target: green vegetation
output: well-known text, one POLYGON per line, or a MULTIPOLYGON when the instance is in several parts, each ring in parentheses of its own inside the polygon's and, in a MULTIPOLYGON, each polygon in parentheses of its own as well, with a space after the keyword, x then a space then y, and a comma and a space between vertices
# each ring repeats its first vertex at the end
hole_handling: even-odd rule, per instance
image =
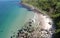
POLYGON ((60 36, 60 0, 21 0, 25 3, 27 3, 32 5, 38 8, 44 10, 42 11, 46 11, 49 16, 50 14, 50 16, 53 20, 55 22, 56 30, 55 37, 53 38, 59 38, 60 36))

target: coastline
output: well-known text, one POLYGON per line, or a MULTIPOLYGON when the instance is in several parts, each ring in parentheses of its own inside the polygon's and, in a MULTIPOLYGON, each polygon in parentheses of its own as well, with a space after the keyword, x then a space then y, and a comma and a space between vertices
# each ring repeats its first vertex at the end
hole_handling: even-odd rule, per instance
POLYGON ((42 12, 42 10, 38 9, 39 8, 32 6, 34 5, 30 5, 26 3, 20 2, 21 5, 25 8, 31 11, 35 12, 45 15, 47 14, 43 13, 46 11, 42 12))
MULTIPOLYGON (((25 8, 27 8, 29 10, 33 11, 35 13, 35 16, 37 15, 39 15, 38 17, 40 16, 41 18, 38 18, 42 20, 41 18, 43 17, 49 18, 52 23, 53 26, 53 22, 52 19, 46 13, 43 13, 42 11, 37 8, 31 5, 30 5, 26 3, 21 2, 20 4, 24 7, 25 6, 25 8), (41 16, 43 16, 41 17, 41 16), (41 15, 41 16, 40 15, 41 15)), ((35 19, 35 17, 33 17, 35 19)), ((42 24, 43 24, 43 23, 42 24)))
MULTIPOLYGON (((28 4, 25 3, 20 3, 24 8, 27 8, 28 10, 33 11, 35 14, 34 17, 30 19, 32 20, 32 22, 30 21, 28 22, 28 25, 29 25, 29 22, 34 24, 31 25, 35 28, 34 31, 32 31, 32 37, 30 36, 30 38, 35 38, 35 37, 39 37, 40 38, 40 37, 45 37, 46 38, 47 37, 47 38, 51 38, 52 37, 52 35, 55 32, 51 30, 54 30, 54 28, 52 26, 53 25, 52 19, 47 14, 43 13, 40 10, 28 4), (53 32, 53 33, 52 33, 53 32), (45 33, 45 34, 44 34, 45 33), (46 35, 45 34, 46 34, 46 35)), ((23 28, 23 29, 19 30, 19 32, 18 32, 18 38, 21 37, 21 38, 28 37, 24 35, 27 32, 23 31, 24 29, 27 30, 29 27, 31 32, 31 27, 30 26, 25 26, 28 27, 27 29, 26 28, 23 28), (21 34, 21 31, 24 32, 23 35, 21 34), (21 37, 22 35, 23 37, 21 37)), ((30 34, 31 35, 31 34, 30 34)))
POLYGON ((50 15, 49 17, 46 13, 46 11, 42 11, 42 10, 37 8, 37 7, 32 6, 34 5, 30 5, 26 3, 20 2, 19 5, 20 3, 22 7, 27 9, 29 11, 33 11, 34 13, 38 13, 39 15, 39 13, 43 15, 44 17, 46 15, 47 16, 52 20, 50 17, 50 15))

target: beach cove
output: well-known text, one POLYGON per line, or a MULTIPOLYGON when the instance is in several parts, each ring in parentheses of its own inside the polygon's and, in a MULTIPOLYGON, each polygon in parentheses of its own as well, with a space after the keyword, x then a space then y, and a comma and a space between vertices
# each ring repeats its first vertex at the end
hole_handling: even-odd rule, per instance
MULTIPOLYGON (((0 16, 1 17, 1 20, 0 21, 1 24, 0 24, 0 36, 1 38, 12 38, 11 36, 13 36, 13 38, 16 38, 15 36, 17 35, 18 32, 18 37, 17 38, 23 38, 24 37, 24 35, 22 35, 23 37, 20 37, 20 35, 19 34, 21 33, 21 29, 24 30, 24 29, 26 30, 25 28, 22 29, 22 27, 24 27, 25 24, 26 24, 26 22, 28 22, 28 25, 27 25, 28 28, 27 29, 31 27, 28 27, 28 26, 31 26, 31 25, 29 25, 30 24, 33 22, 33 24, 32 25, 35 28, 34 31, 32 32, 32 36, 30 36, 30 38, 35 38, 35 37, 37 38, 38 36, 39 38, 43 36, 45 38, 46 35, 46 38, 51 38, 54 30, 54 29, 52 25, 53 25, 52 19, 49 16, 41 12, 40 10, 32 6, 33 7, 29 6, 28 4, 26 5, 26 4, 23 4, 18 2, 5 2, 3 4, 1 4, 2 6, 1 6, 2 11, 1 11, 1 16, 0 16), (5 18, 5 17, 7 17, 5 18), (29 20, 31 20, 29 21, 29 20), (31 22, 31 21, 33 21, 31 22), (3 8, 3 9, 2 8, 3 8), (4 12, 3 11, 4 11, 4 12), (19 30, 19 31, 18 31, 19 30), (19 31, 20 31, 20 32, 19 31), (40 37, 39 36, 40 36, 40 37)), ((31 30, 30 31, 31 32, 31 30)), ((23 32, 23 31, 22 31, 23 32)), ((23 33, 24 34, 24 33, 23 33)))

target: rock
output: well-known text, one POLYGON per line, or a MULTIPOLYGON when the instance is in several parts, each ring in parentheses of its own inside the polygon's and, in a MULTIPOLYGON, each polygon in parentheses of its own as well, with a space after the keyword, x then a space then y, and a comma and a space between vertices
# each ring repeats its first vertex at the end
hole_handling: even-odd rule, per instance
POLYGON ((31 24, 28 26, 33 26, 31 24))
POLYGON ((12 38, 12 36, 10 37, 12 38))
POLYGON ((48 24, 52 25, 52 23, 50 21, 48 24))
POLYGON ((32 24, 32 22, 29 22, 29 24, 32 24))
POLYGON ((15 37, 15 35, 12 36, 15 37))

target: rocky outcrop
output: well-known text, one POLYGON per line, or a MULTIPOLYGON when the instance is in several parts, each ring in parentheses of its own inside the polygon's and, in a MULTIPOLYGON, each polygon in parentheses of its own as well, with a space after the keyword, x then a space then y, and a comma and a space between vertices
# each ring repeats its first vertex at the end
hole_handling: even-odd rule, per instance
POLYGON ((33 20, 28 22, 27 22, 24 27, 22 27, 19 31, 18 29, 19 33, 18 31, 17 36, 16 38, 51 38, 51 31, 40 28, 40 25, 36 24, 34 24, 33 20))

